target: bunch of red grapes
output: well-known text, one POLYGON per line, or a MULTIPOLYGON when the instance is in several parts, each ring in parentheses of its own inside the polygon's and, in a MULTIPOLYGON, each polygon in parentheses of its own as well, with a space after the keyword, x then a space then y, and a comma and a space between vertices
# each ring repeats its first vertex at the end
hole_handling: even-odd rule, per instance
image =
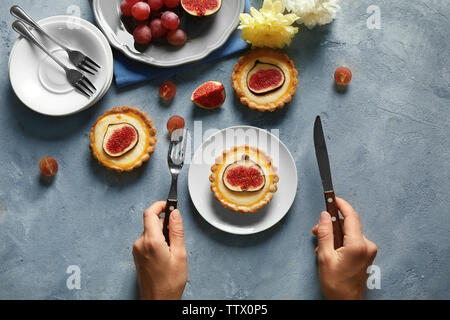
POLYGON ((123 0, 120 7, 123 15, 127 17, 131 17, 136 21, 137 25, 133 32, 133 36, 137 44, 145 46, 151 43, 152 39, 162 38, 166 38, 168 43, 174 46, 181 46, 185 44, 187 39, 186 33, 183 30, 179 29, 180 22, 180 18, 173 10, 179 7, 180 3, 180 0, 123 0))

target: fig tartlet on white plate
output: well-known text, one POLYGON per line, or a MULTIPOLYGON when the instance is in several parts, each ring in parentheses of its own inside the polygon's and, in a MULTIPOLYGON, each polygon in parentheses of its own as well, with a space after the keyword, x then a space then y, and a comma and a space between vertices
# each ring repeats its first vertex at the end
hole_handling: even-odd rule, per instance
POLYGON ((126 106, 122 107, 116 107, 111 110, 106 111, 103 115, 99 117, 93 126, 90 135, 90 145, 94 157, 98 160, 100 164, 110 169, 120 172, 133 170, 135 168, 142 166, 142 164, 150 159, 150 155, 154 152, 154 148, 157 141, 156 134, 156 130, 151 119, 143 112, 136 108, 126 106))
POLYGON ((251 147, 246 145, 235 146, 229 150, 223 151, 222 155, 216 158, 215 164, 211 168, 211 174, 209 178, 211 185, 211 190, 214 194, 215 198, 225 207, 237 212, 244 213, 255 212, 269 203, 277 189, 277 185, 279 178, 273 165, 272 160, 268 154, 255 147, 251 147))
POLYGON ((298 83, 298 72, 293 61, 285 54, 278 50, 269 48, 257 48, 249 51, 245 56, 241 57, 235 65, 232 75, 232 85, 241 102, 250 108, 260 111, 273 111, 277 109, 283 108, 285 104, 291 101, 292 97, 296 92, 296 87, 298 83))

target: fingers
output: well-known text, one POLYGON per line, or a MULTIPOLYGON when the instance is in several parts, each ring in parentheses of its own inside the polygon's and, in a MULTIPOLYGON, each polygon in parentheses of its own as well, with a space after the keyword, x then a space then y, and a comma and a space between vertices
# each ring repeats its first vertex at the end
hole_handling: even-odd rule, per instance
POLYGON ((363 237, 366 244, 368 254, 371 259, 370 263, 372 263, 375 258, 377 254, 378 248, 375 243, 369 240, 364 236, 363 237))
MULTIPOLYGON (((312 228, 312 234, 316 236, 318 236, 318 227, 319 225, 318 224, 316 225, 312 228)), ((318 253, 318 247, 316 247, 314 251, 317 256, 318 253)))
POLYGON ((356 212, 348 202, 343 199, 336 197, 336 203, 338 207, 344 218, 344 232, 345 236, 348 236, 356 238, 362 238, 362 232, 361 225, 358 213, 356 212))
POLYGON ((139 236, 137 240, 133 243, 133 246, 132 251, 133 257, 136 257, 143 247, 143 235, 139 236))
POLYGON ((328 212, 322 212, 320 216, 319 222, 317 230, 318 244, 318 251, 319 257, 328 255, 334 252, 334 244, 333 229, 331 217, 328 212))
POLYGON ((171 253, 178 257, 182 259, 186 259, 186 251, 184 239, 184 231, 181 213, 177 208, 170 214, 169 229, 170 249, 171 253))
POLYGON ((166 202, 162 201, 158 201, 153 204, 147 209, 144 212, 143 218, 144 222, 144 236, 149 237, 151 236, 156 237, 163 237, 161 225, 159 215, 165 210, 166 202))

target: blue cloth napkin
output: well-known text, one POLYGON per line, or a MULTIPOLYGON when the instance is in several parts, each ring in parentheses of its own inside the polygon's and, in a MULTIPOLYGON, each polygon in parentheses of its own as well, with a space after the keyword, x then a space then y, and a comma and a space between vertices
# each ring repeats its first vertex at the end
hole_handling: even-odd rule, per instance
MULTIPOLYGON (((114 73, 116 86, 120 88, 148 80, 159 78, 172 74, 186 67, 186 65, 172 68, 161 68, 148 65, 131 60, 121 53, 114 49, 114 73)), ((234 54, 247 48, 248 44, 241 38, 240 31, 236 30, 224 45, 199 62, 188 65, 191 66, 196 64, 214 61, 234 54)), ((249 0, 246 0, 245 7, 245 11, 248 12, 250 7, 249 0)))

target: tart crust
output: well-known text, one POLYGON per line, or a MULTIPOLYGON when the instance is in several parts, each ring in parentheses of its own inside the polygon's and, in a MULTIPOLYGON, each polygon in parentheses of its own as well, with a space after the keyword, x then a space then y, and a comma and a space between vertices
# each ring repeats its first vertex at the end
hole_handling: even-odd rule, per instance
POLYGON ((279 180, 276 170, 269 155, 260 149, 246 145, 236 146, 228 150, 224 150, 221 156, 216 158, 215 163, 211 168, 211 173, 209 179, 211 183, 210 188, 214 195, 215 199, 219 201, 223 206, 236 212, 244 213, 253 213, 265 206, 272 200, 274 194, 277 190, 277 184, 279 180), (265 185, 261 190, 255 191, 232 191, 226 188, 223 182, 222 177, 227 165, 238 159, 243 154, 250 156, 251 160, 258 164, 262 169, 265 175, 265 185))
POLYGON ((121 107, 114 107, 113 109, 106 111, 103 115, 98 118, 96 122, 92 127, 90 134, 90 147, 94 156, 100 164, 112 170, 119 172, 130 171, 141 166, 145 162, 149 160, 157 142, 156 133, 157 132, 153 125, 153 121, 143 112, 136 108, 126 106, 121 107), (104 152, 103 147, 103 139, 107 126, 113 123, 122 123, 125 122, 134 125, 139 124, 138 133, 139 131, 139 148, 134 147, 132 150, 117 158, 111 157, 104 152), (124 162, 125 157, 129 157, 124 162))
POLYGON ((293 96, 296 92, 296 87, 298 83, 298 72, 293 61, 285 54, 278 50, 269 48, 259 48, 250 50, 245 56, 240 57, 234 67, 234 71, 231 76, 232 82, 232 86, 241 102, 250 108, 260 111, 272 111, 283 108, 285 104, 291 101, 293 96), (285 82, 282 87, 273 92, 262 95, 257 95, 250 91, 247 86, 247 75, 251 68, 255 65, 256 61, 264 62, 273 64, 281 68, 285 74, 285 82))

